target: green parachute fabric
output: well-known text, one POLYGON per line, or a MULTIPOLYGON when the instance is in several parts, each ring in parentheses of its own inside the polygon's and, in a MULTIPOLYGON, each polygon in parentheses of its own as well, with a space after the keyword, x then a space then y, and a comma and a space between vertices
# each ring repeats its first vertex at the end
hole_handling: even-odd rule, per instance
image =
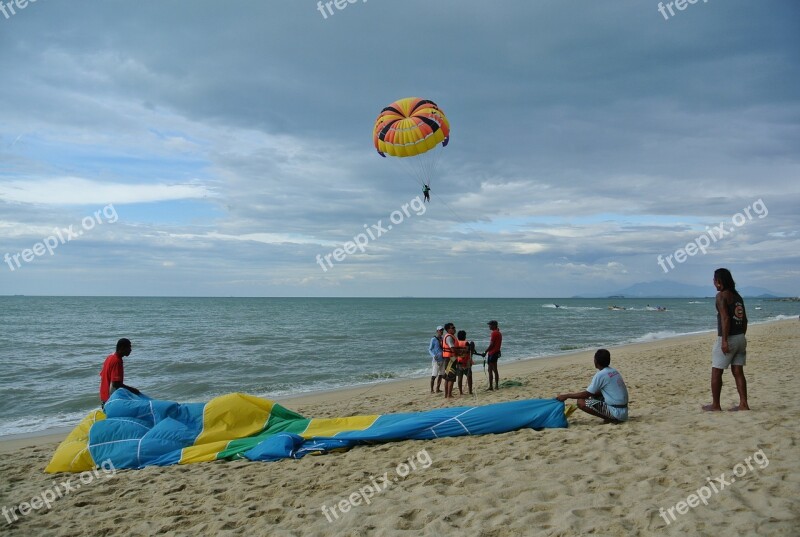
POLYGON ((98 466, 120 468, 140 468, 151 465, 166 465, 246 458, 251 460, 270 461, 350 448, 360 445, 411 439, 420 440, 454 436, 502 433, 523 428, 567 428, 563 403, 555 399, 513 401, 482 406, 442 408, 423 412, 331 418, 306 418, 270 400, 239 393, 225 394, 206 403, 180 403, 157 400, 120 389, 112 394, 103 411, 95 410, 86 417, 59 446, 45 471, 50 472, 81 472, 98 466))

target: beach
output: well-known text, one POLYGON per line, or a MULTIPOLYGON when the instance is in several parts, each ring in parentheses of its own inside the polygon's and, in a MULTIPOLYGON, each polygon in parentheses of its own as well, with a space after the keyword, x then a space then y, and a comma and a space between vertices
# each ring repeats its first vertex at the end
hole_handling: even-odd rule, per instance
MULTIPOLYGON (((578 411, 569 418, 569 428, 363 446, 344 452, 273 463, 234 461, 85 474, 45 474, 43 470, 64 434, 0 441, 0 508, 5 508, 0 527, 2 535, 376 535, 475 535, 493 537, 524 535, 797 535, 800 530, 800 431, 800 400, 793 394, 796 359, 800 352, 800 322, 784 320, 749 327, 747 375, 751 412, 701 412, 701 405, 710 402, 710 349, 716 336, 711 332, 611 348, 612 365, 623 374, 630 394, 630 421, 615 426, 578 411), (63 493, 56 500, 9 523, 6 511, 56 488, 63 493)), ((592 352, 584 352, 499 365, 502 389, 489 393, 481 364, 475 367, 476 394, 449 402, 429 393, 429 377, 283 399, 278 402, 306 416, 329 417, 421 411, 448 405, 469 406, 532 398, 544 398, 585 389, 593 375, 592 352)), ((721 400, 725 410, 739 402, 732 375, 726 370, 721 400)))

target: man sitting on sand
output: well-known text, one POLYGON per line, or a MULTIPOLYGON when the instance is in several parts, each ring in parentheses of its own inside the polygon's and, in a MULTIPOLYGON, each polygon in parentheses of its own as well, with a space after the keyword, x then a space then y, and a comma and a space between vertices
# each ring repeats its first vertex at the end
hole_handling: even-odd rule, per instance
POLYGON ((557 395, 557 399, 562 402, 568 399, 577 399, 578 407, 586 413, 602 418, 607 423, 618 423, 628 420, 628 391, 620 373, 610 366, 610 352, 605 349, 599 349, 594 356, 594 365, 598 371, 585 391, 581 392, 557 395))
POLYGON ((133 387, 124 384, 124 375, 123 358, 129 356, 132 351, 132 345, 130 340, 126 338, 122 338, 118 340, 115 353, 111 354, 106 358, 100 373, 101 380, 100 387, 100 392, 101 408, 103 407, 113 392, 120 388, 124 388, 133 393, 139 395, 140 391, 133 387))

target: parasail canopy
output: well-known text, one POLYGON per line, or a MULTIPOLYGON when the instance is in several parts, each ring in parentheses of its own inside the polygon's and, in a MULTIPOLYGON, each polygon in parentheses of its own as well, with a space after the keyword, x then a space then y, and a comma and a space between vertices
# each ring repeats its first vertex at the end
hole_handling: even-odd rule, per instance
POLYGON ((380 156, 411 157, 420 155, 434 148, 441 143, 443 147, 448 144, 450 127, 448 120, 444 113, 433 101, 414 97, 409 97, 393 102, 382 110, 376 120, 373 132, 373 142, 380 156))

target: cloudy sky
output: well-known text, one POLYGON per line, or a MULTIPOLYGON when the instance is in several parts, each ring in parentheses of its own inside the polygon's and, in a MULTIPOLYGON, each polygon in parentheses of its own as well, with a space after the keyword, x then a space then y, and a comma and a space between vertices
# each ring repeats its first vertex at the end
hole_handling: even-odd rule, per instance
POLYGON ((251 296, 460 296, 545 297, 611 291, 639 282, 665 279, 710 287, 713 269, 727 265, 740 285, 800 295, 800 1, 710 0, 663 10, 653 0, 359 1, 319 4, 314 0, 39 1, 0 13, 0 80, 0 294, 251 296), (439 164, 431 179, 432 203, 420 209, 420 187, 405 159, 380 158, 370 137, 376 115, 390 102, 409 95, 432 99, 446 112, 452 128, 450 145, 435 152, 439 164), (344 245, 361 234, 362 251, 344 245))

